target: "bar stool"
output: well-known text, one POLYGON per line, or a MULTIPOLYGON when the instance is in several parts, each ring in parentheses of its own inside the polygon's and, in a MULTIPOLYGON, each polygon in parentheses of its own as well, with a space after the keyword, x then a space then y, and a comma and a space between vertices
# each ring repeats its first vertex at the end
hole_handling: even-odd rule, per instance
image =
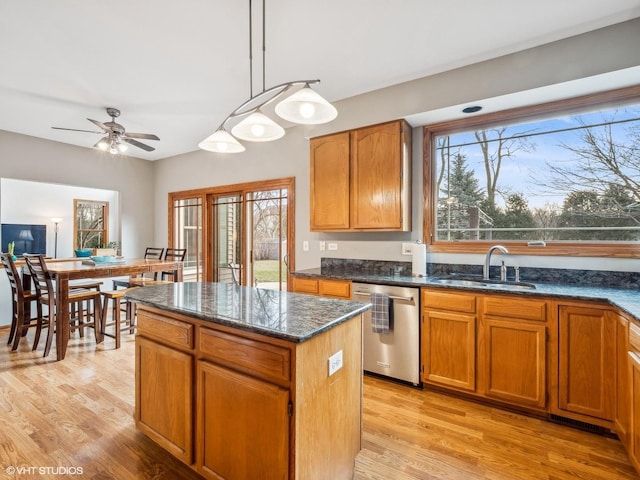
POLYGON ((9 254, 2 254, 1 260, 8 277, 12 292, 12 321, 7 345, 12 345, 11 351, 17 350, 21 338, 25 336, 29 328, 35 327, 36 331, 32 350, 36 349, 40 338, 41 330, 43 326, 41 305, 37 302, 37 313, 36 317, 31 317, 30 311, 31 303, 38 300, 37 293, 24 290, 21 278, 13 260, 9 254))
POLYGON ((128 327, 130 333, 134 333, 135 327, 135 312, 131 312, 131 314, 127 315, 124 320, 121 317, 121 304, 124 297, 127 292, 139 287, 129 287, 129 288, 100 292, 103 299, 102 312, 100 323, 100 334, 115 339, 115 349, 120 348, 122 327, 123 323, 128 327), (112 301, 112 313, 111 317, 112 321, 108 322, 109 299, 112 301), (107 327, 114 327, 114 333, 107 332, 107 327))
POLYGON ((99 328, 101 315, 100 292, 95 290, 79 289, 69 290, 69 300, 70 304, 76 303, 80 305, 87 300, 93 301, 93 312, 88 312, 85 320, 84 315, 85 310, 79 305, 78 312, 83 312, 82 318, 76 318, 71 316, 70 312, 60 312, 57 308, 57 299, 52 280, 43 255, 25 255, 25 259, 36 288, 39 307, 46 305, 48 310, 47 315, 41 318, 48 328, 44 357, 49 356, 55 328, 54 321, 56 315, 65 315, 73 329, 89 327, 93 328, 97 344, 101 339, 99 328))

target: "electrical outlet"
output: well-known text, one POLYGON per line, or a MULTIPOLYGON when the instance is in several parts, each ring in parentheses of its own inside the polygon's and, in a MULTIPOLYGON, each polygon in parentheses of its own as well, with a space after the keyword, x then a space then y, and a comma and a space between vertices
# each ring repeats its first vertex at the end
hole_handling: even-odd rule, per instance
POLYGON ((343 352, 344 351, 340 350, 328 358, 328 375, 330 376, 343 367, 343 352))
POLYGON ((402 243, 402 255, 412 255, 412 243, 402 243))
POLYGON ((338 244, 334 242, 330 242, 329 244, 328 242, 328 250, 332 250, 334 251, 338 250, 338 244))
POLYGON ((302 244, 303 250, 304 252, 309 251, 309 242, 307 241, 303 241, 303 246, 302 244))
POLYGON ((320 241, 319 244, 319 250, 321 251, 325 251, 326 249, 326 245, 325 241, 320 241))

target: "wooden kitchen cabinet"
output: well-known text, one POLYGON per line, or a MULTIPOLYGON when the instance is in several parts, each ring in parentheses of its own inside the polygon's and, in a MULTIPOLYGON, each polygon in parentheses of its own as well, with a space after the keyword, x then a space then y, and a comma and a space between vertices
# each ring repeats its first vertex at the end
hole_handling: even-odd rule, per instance
POLYGON ((197 401, 198 409, 196 434, 198 449, 198 470, 207 478, 217 479, 222 478, 264 478, 265 472, 269 472, 269 478, 287 479, 289 463, 289 390, 262 380, 204 361, 199 361, 197 367, 198 384, 197 401))
POLYGON ((136 426, 154 441, 206 478, 220 480, 264 478, 323 480, 327 478, 346 480, 353 477, 355 457, 361 449, 362 377, 362 314, 302 342, 294 342, 233 328, 204 320, 139 304, 137 308, 138 324, 136 366, 136 426), (342 366, 329 375, 327 371, 327 360, 338 351, 342 354, 342 366))
POLYGON ((303 277, 294 275, 290 277, 290 291, 296 293, 303 293, 323 296, 336 298, 351 299, 351 281, 320 278, 303 277))
POLYGON ((633 340, 640 351, 640 328, 634 326, 630 329, 630 321, 623 315, 617 313, 616 317, 616 396, 614 420, 614 428, 619 438, 629 451, 630 439, 630 419, 631 397, 629 385, 629 366, 630 334, 634 336, 633 340))
POLYGON ((189 465, 193 462, 192 406, 193 386, 193 367, 194 359, 192 355, 143 337, 136 337, 136 403, 135 418, 137 427, 144 433, 176 457, 189 465))
POLYGON ((544 299, 528 299, 513 295, 497 295, 473 294, 467 291, 432 289, 423 289, 422 358, 423 383, 461 390, 473 395, 506 403, 531 410, 547 410, 547 372, 548 302, 544 299))
POLYGON ((564 415, 573 413, 585 416, 585 422, 590 416, 591 421, 604 420, 609 422, 613 420, 615 406, 616 370, 616 320, 614 314, 610 309, 583 305, 559 305, 558 310, 559 331, 558 335, 559 345, 558 402, 559 414, 564 415))
POLYGON ((627 380, 627 394, 625 398, 628 402, 627 444, 625 444, 631 460, 635 468, 640 472, 640 326, 634 322, 628 322, 628 329, 626 364, 627 380))
POLYGON ((411 203, 410 180, 411 156, 411 129, 404 120, 391 122, 314 138, 310 142, 310 231, 411 231, 411 203))
POLYGON ((542 409, 546 408, 547 376, 546 372, 547 342, 547 302, 543 299, 525 299, 512 296, 501 296, 493 295, 481 297, 481 313, 479 340, 479 364, 482 365, 480 391, 486 396, 520 406, 528 406, 542 409))
POLYGON ((422 368, 422 381, 428 384, 450 387, 474 393, 476 389, 476 296, 471 294, 422 289, 422 344, 421 348, 422 368))

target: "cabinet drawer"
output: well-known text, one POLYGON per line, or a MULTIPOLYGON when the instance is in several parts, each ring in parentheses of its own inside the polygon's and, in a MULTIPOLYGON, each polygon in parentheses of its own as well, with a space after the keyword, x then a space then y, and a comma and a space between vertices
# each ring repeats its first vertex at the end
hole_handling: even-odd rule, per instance
POLYGON ((334 280, 320 280, 318 287, 319 287, 319 294, 325 296, 330 296, 349 299, 351 298, 351 282, 346 281, 334 280))
POLYGON ((318 294, 318 279, 302 278, 297 277, 293 276, 292 279, 292 291, 298 293, 303 293, 318 294))
POLYGON ((476 299, 475 295, 464 293, 439 291, 433 290, 422 290, 422 306, 432 309, 446 310, 470 313, 475 313, 476 309, 476 299))
POLYGON ((633 352, 640 353, 640 327, 639 327, 633 323, 629 323, 629 350, 633 352))
POLYGON ((139 308, 137 310, 137 324, 138 334, 148 337, 156 338, 166 343, 170 344, 183 348, 193 349, 194 345, 193 325, 173 318, 164 316, 139 308))
POLYGON ((547 318, 547 304, 544 300, 536 299, 526 299, 507 296, 503 297, 490 295, 482 298, 484 314, 506 317, 513 319, 519 319, 545 322, 547 318))
POLYGON ((289 349, 274 345, 221 332, 203 327, 200 331, 199 347, 201 354, 217 363, 232 367, 257 377, 273 381, 280 384, 289 385, 291 366, 291 354, 289 349))

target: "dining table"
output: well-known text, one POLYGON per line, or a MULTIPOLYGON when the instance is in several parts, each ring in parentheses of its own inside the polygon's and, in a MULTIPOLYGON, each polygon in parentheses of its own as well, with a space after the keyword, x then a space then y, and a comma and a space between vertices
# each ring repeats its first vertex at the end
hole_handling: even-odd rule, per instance
POLYGON ((111 262, 98 263, 85 259, 47 260, 47 266, 56 289, 57 302, 55 315, 56 341, 57 360, 63 360, 66 354, 70 331, 70 325, 68 321, 70 281, 103 278, 129 276, 133 277, 145 274, 164 271, 173 272, 172 278, 176 282, 181 282, 183 278, 183 262, 178 260, 167 260, 127 258, 111 262))

